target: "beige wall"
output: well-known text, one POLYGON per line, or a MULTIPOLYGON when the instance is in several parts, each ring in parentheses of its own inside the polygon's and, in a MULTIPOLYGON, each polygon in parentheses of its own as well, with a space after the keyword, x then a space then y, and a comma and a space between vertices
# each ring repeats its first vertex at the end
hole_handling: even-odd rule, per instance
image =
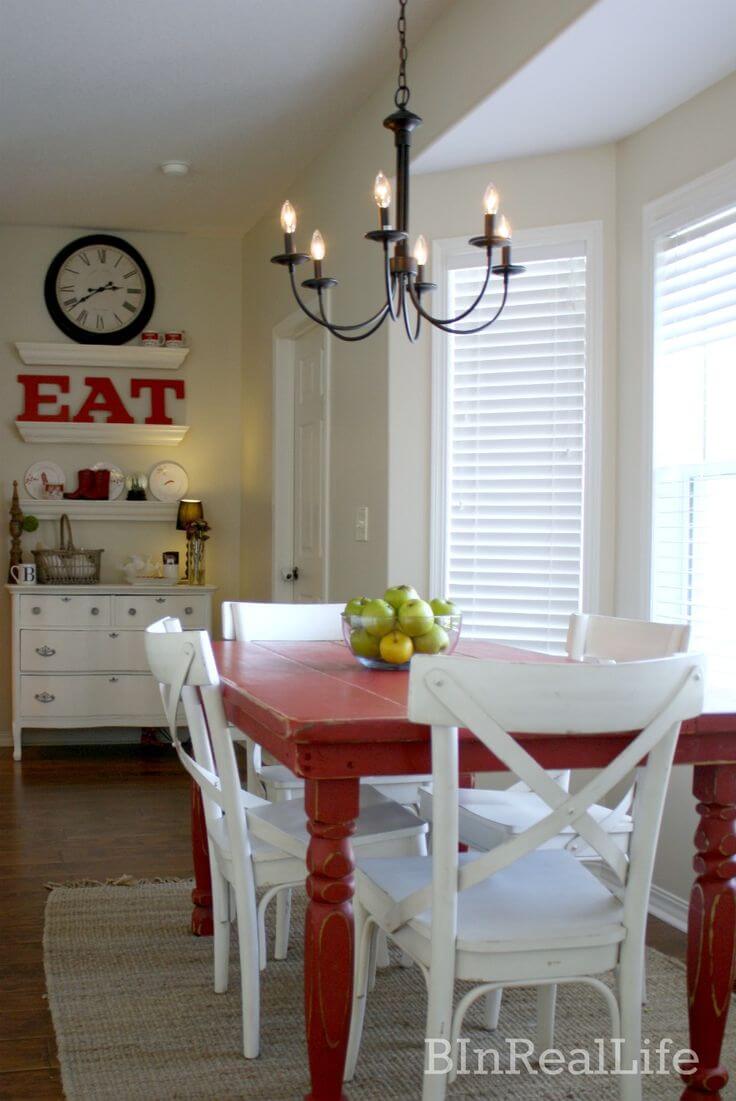
MULTIPOLYGON (((367 342, 350 346, 333 340, 332 355, 330 599, 340 600, 355 591, 381 591, 388 581, 389 533, 388 333, 385 329, 367 342), (353 536, 355 508, 370 508, 370 543, 355 543, 353 536)), ((520 0, 512 6, 504 0, 465 0, 452 5, 411 52, 412 107, 428 120, 415 134, 415 150, 420 150, 486 96, 590 4, 590 0, 520 0), (437 79, 437 73, 453 74, 449 79, 437 79)), ((335 320, 357 321, 381 301, 382 287, 379 249, 363 241, 363 234, 377 225, 377 212, 371 196, 376 171, 393 172, 393 149, 390 136, 379 124, 391 107, 395 80, 392 75, 351 119, 324 154, 297 173, 289 194, 299 213, 298 245, 306 250, 313 227, 320 227, 328 244, 325 271, 343 281, 331 295, 335 320)), ((274 196, 272 212, 245 237, 243 249, 244 327, 243 452, 243 550, 241 579, 244 598, 269 599, 271 571, 272 387, 271 343, 274 326, 288 318, 295 308, 284 272, 267 263, 269 256, 282 249, 277 213, 285 195, 274 196)))
MULTIPOLYGON (((189 473, 191 494, 202 497, 213 532, 208 547, 208 581, 220 587, 216 599, 237 596, 240 546, 240 440, 241 328, 240 241, 169 234, 125 232, 122 236, 140 250, 150 267, 156 284, 157 304, 151 323, 152 328, 185 328, 192 349, 184 367, 175 373, 186 380, 187 394, 180 411, 191 428, 183 443, 176 448, 23 443, 12 423, 21 410, 22 389, 15 379, 19 373, 37 370, 23 367, 14 347, 14 341, 66 341, 47 313, 43 298, 43 277, 56 251, 82 231, 60 228, 0 227, 0 254, 4 259, 0 278, 0 473, 6 505, 13 478, 21 481, 29 464, 45 457, 60 464, 73 488, 78 470, 99 460, 111 460, 127 471, 148 471, 154 463, 167 458, 181 463, 189 473)), ((183 549, 183 536, 170 524, 74 523, 74 536, 80 545, 104 547, 102 580, 121 582, 120 566, 127 555, 140 551, 157 555, 164 549, 183 549)), ((5 661, 0 676, 0 736, 9 730, 9 661, 5 661)), ((24 535, 26 558, 39 536, 47 546, 54 544, 58 524, 43 520, 38 535, 24 535)), ((39 369, 38 373, 69 373, 77 391, 83 390, 84 368, 39 369)), ((95 371, 88 374, 112 374, 125 394, 129 377, 147 374, 125 370, 95 371)), ((9 641, 9 601, 2 600, 2 637, 6 654, 9 641)), ((8 539, 0 540, 0 576, 7 576, 8 539)))
MULTIPOLYGON (((644 323, 643 210, 645 204, 736 158, 736 130, 732 124, 736 113, 736 73, 619 144, 617 149, 619 270, 619 370, 618 511, 617 612, 623 615, 646 615, 648 610, 642 585, 646 569, 642 548, 647 545, 646 502, 641 474, 645 443, 641 429, 641 411, 647 375, 644 323)), ((692 880, 692 840, 696 822, 689 769, 675 769, 667 804, 655 876, 656 883, 680 897, 687 898, 692 880)))

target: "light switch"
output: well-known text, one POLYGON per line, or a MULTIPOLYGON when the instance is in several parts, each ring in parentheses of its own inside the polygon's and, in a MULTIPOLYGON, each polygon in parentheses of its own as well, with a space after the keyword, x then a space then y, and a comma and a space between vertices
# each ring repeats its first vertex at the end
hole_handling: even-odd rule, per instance
POLYGON ((367 506, 361 506, 356 509, 355 518, 355 541, 364 542, 368 542, 369 511, 367 506))

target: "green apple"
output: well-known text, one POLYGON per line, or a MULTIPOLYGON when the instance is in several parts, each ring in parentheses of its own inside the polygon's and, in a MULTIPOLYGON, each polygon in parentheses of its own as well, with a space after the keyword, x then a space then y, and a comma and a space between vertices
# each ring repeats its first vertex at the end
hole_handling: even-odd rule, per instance
POLYGON ((459 614, 459 608, 451 601, 447 599, 434 598, 430 601, 430 605, 435 615, 441 616, 448 615, 455 615, 459 614))
POLYGON ((371 659, 378 659, 380 655, 380 643, 378 639, 373 637, 364 629, 354 629, 350 635, 350 646, 353 653, 358 656, 371 659))
POLYGON ((380 639, 394 628, 396 616, 393 607, 383 599, 378 598, 368 601, 362 608, 360 613, 365 630, 372 636, 380 639))
POLYGON ((419 595, 413 587, 406 585, 395 586, 388 588, 384 594, 383 599, 389 603, 397 612, 404 603, 411 599, 418 599, 419 595))
POLYGON ((450 641, 447 632, 439 624, 435 623, 427 633, 418 636, 413 639, 415 651, 422 654, 438 654, 448 649, 450 641))
POLYGON ((426 601, 417 598, 406 601, 401 607, 398 616, 400 629, 406 634, 413 638, 428 633, 434 623, 434 613, 431 607, 426 601))
POLYGON ((364 596, 351 599, 346 605, 343 614, 347 616, 361 615, 363 611, 363 607, 368 603, 368 598, 364 596))

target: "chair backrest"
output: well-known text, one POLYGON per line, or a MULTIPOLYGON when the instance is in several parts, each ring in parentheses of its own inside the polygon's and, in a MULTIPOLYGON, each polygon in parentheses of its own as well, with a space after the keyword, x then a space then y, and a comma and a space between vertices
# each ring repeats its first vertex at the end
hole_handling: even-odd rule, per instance
POLYGON ((433 886, 413 893, 396 906, 389 920, 394 930, 432 904, 438 930, 455 928, 457 893, 479 883, 533 851, 571 824, 614 872, 623 886, 625 920, 631 929, 644 918, 667 783, 681 722, 700 713, 703 699, 702 659, 696 655, 678 655, 656 660, 606 665, 578 663, 533 664, 477 660, 459 657, 414 656, 410 673, 409 716, 413 721, 431 725, 434 795, 433 886), (549 806, 549 813, 533 826, 460 868, 458 861, 458 728, 468 728, 549 806), (597 771, 579 792, 569 795, 508 732, 520 734, 610 734, 625 731, 640 731, 604 769, 597 771), (624 853, 588 812, 643 759, 630 852, 624 853))
POLYGON ((242 791, 236 757, 224 710, 219 679, 209 636, 206 631, 183 631, 178 620, 169 618, 150 625, 144 635, 146 652, 152 674, 159 683, 173 743, 182 765, 201 789, 209 840, 218 854, 223 857, 223 839, 232 857, 233 865, 239 865, 248 890, 255 890, 250 865, 251 850, 245 806, 264 805, 265 801, 242 791), (183 704, 193 748, 194 759, 187 753, 178 737, 176 712, 179 702, 183 704))
POLYGON ((223 638, 241 641, 338 641, 342 639, 341 614, 345 605, 339 604, 303 604, 236 602, 222 602, 222 620, 223 638))
POLYGON ((567 639, 567 655, 576 660, 590 658, 605 661, 638 661, 663 657, 687 651, 690 637, 690 626, 686 624, 664 623, 597 615, 575 613, 570 616, 567 639))

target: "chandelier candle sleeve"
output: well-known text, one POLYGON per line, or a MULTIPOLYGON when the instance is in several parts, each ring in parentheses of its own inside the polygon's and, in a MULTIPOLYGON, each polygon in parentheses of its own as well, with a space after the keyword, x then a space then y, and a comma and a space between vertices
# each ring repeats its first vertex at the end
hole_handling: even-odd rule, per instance
POLYGON ((285 252, 271 258, 272 262, 288 269, 292 292, 301 310, 314 322, 326 328, 336 338, 349 343, 365 339, 379 329, 387 319, 403 323, 407 337, 412 343, 419 337, 422 320, 445 332, 459 334, 484 331, 500 317, 506 304, 510 279, 525 269, 511 263, 509 226, 504 216, 498 217, 500 196, 492 182, 487 186, 483 198, 483 233, 468 242, 485 252, 486 269, 480 292, 474 302, 454 318, 441 318, 433 315, 422 305, 422 298, 436 288, 425 279, 428 250, 426 239, 420 235, 411 254, 408 250, 410 211, 410 152, 413 132, 423 120, 408 108, 411 93, 407 81, 406 9, 408 0, 399 0, 399 66, 398 83, 394 99, 395 110, 383 120, 384 127, 393 133, 396 163, 394 196, 389 178, 380 170, 374 181, 373 196, 379 211, 380 228, 365 233, 366 239, 382 247, 385 300, 365 320, 354 324, 339 324, 328 320, 325 295, 338 281, 321 273, 326 247, 318 229, 313 235, 310 253, 314 266, 313 277, 301 281, 301 287, 316 294, 316 302, 308 306, 294 276, 294 268, 311 257, 295 250, 296 212, 288 199, 281 209, 281 226, 284 233, 285 252), (490 276, 499 277, 500 304, 486 321, 470 327, 456 327, 480 306, 487 292, 497 286, 490 276), (493 248, 502 248, 501 263, 493 266, 493 248))

